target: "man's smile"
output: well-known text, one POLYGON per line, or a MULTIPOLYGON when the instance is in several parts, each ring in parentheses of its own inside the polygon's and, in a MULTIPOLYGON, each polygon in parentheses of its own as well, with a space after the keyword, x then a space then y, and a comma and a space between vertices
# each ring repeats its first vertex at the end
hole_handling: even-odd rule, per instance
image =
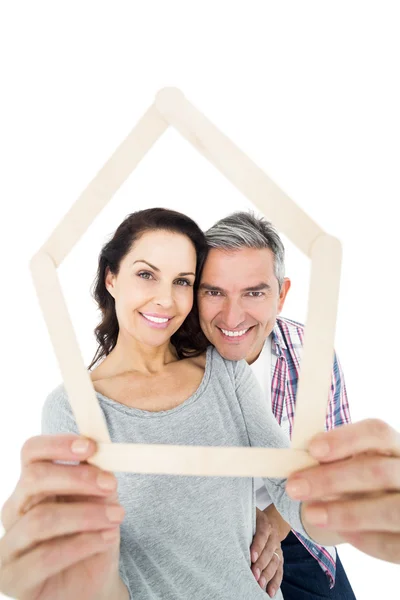
POLYGON ((216 326, 224 340, 229 341, 239 341, 243 340, 254 327, 254 326, 242 329, 232 330, 227 329, 216 326))

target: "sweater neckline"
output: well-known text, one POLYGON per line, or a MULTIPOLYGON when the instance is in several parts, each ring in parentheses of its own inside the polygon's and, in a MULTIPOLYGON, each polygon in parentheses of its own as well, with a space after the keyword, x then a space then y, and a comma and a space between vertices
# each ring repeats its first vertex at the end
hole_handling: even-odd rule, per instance
POLYGON ((200 383, 197 389, 190 396, 177 406, 167 410, 157 411, 151 411, 127 406, 95 390, 96 395, 102 403, 106 404, 112 408, 130 415, 145 418, 156 418, 170 416, 183 410, 192 405, 203 393, 207 387, 211 372, 211 355, 213 347, 211 345, 207 347, 206 354, 206 361, 204 373, 200 383))

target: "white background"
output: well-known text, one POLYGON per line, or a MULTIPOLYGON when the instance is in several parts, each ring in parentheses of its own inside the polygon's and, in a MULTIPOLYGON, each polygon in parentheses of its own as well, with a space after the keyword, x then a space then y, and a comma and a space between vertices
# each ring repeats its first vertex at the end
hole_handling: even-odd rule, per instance
MULTIPOLYGON (((346 376, 353 420, 376 416, 387 420, 400 431, 399 354, 399 191, 400 92, 398 87, 400 44, 397 2, 253 1, 231 2, 85 2, 4 2, 0 34, 2 64, 1 151, 1 326, 2 330, 0 448, 1 461, 0 506, 12 490, 19 473, 19 450, 26 437, 39 433, 41 405, 48 392, 61 380, 28 272, 28 260, 151 103, 156 92, 165 85, 175 85, 327 231, 339 237, 345 248, 336 344, 346 376)), ((175 132, 169 129, 107 206, 60 268, 60 274, 86 364, 95 350, 92 333, 97 317, 89 292, 100 247, 124 217, 136 209, 159 205, 187 212, 205 228, 232 210, 251 207, 244 197, 175 132)), ((374 560, 345 545, 339 551, 358 600, 396 597, 399 567, 374 560)), ((309 262, 287 239, 287 274, 294 280, 284 315, 300 320, 305 320, 309 262)))

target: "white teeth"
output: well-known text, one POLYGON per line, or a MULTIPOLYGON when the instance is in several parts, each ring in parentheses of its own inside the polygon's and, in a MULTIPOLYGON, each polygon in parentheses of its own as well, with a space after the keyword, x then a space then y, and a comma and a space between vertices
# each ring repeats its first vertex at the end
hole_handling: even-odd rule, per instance
POLYGON ((240 331, 234 331, 236 332, 225 330, 221 328, 221 330, 226 336, 233 337, 238 337, 244 335, 249 329, 248 327, 247 329, 240 331))
POLYGON ((157 323, 165 323, 170 319, 166 318, 160 318, 151 316, 144 314, 143 315, 144 317, 150 321, 157 323))

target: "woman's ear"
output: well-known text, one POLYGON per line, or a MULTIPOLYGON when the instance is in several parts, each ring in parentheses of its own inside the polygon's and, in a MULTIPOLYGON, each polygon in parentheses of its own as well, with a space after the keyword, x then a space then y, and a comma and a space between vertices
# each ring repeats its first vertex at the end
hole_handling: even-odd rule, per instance
POLYGON ((113 298, 115 298, 114 294, 115 280, 115 275, 110 271, 109 267, 106 268, 105 281, 105 286, 107 290, 113 298))

